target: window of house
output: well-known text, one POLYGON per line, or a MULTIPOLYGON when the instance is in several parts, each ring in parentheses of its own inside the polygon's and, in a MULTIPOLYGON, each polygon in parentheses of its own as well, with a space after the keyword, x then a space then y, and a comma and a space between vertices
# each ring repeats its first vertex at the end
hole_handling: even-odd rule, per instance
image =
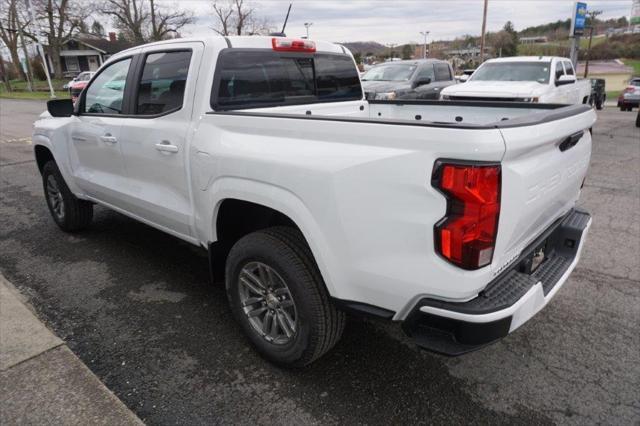
POLYGON ((80 71, 79 62, 77 57, 73 56, 65 56, 64 58, 67 71, 74 72, 80 71))
POLYGON ((86 90, 86 95, 84 101, 84 112, 95 114, 121 114, 126 80, 131 62, 130 58, 111 64, 100 73, 86 90))
POLYGON ((177 110, 182 107, 191 56, 191 51, 177 51, 175 52, 163 52, 150 54, 146 56, 145 62, 138 90, 136 114, 141 115, 153 115, 177 110))

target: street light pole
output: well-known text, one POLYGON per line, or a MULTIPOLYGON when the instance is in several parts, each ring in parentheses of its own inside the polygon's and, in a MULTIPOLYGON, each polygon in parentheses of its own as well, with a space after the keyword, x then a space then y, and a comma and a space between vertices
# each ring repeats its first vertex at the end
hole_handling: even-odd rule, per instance
POLYGON ((427 57, 427 37, 430 32, 431 31, 421 31, 420 34, 424 36, 423 51, 423 59, 426 59, 427 57))
POLYGON ((305 22, 304 25, 306 29, 306 38, 309 39, 309 27, 313 25, 313 23, 311 22, 305 22))
MULTIPOLYGON (((51 80, 49 72, 48 64, 45 57, 44 52, 39 40, 37 34, 35 38, 36 42, 36 47, 42 61, 43 68, 48 84, 50 92, 50 96, 52 99, 56 97, 54 89, 51 80)), ((30 0, 25 0, 27 9, 29 13, 30 20, 29 25, 33 22, 35 22, 34 17, 33 10, 31 6, 30 0)))

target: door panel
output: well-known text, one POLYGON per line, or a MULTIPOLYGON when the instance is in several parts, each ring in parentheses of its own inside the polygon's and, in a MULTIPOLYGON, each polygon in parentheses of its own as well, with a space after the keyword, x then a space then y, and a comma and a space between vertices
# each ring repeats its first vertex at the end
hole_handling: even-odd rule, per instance
POLYGON ((118 116, 122 111, 122 106, 125 102, 125 83, 131 67, 132 59, 128 58, 109 65, 88 86, 79 106, 80 112, 70 131, 70 147, 71 167, 78 186, 88 195, 98 200, 117 205, 121 195, 121 189, 126 177, 126 172, 119 143, 122 118, 118 116))
POLYGON ((130 116, 123 121, 121 136, 121 147, 128 178, 126 186, 127 198, 127 210, 154 223, 186 236, 192 235, 192 208, 187 166, 188 154, 187 134, 190 127, 197 72, 199 67, 203 44, 190 42, 170 45, 173 51, 163 52, 161 48, 150 48, 143 52, 137 90, 138 94, 134 102, 137 116, 130 116))

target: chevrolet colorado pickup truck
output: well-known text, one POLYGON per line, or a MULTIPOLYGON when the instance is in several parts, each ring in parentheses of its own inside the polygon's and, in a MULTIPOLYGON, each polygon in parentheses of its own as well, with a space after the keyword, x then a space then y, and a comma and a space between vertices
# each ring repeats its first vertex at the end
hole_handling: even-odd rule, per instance
POLYGON ((441 100, 510 101, 540 103, 573 104, 587 104, 591 95, 591 84, 589 80, 578 80, 572 64, 568 58, 539 56, 541 57, 510 57, 487 60, 468 78, 464 84, 449 86, 441 91, 441 100))
POLYGON ((101 67, 73 105, 70 100, 52 100, 34 130, 35 157, 42 176, 45 198, 54 221, 63 231, 76 232, 90 225, 94 204, 103 205, 208 251, 213 282, 224 281, 232 313, 250 342, 265 358, 282 366, 307 366, 334 346, 342 334, 347 311, 397 321, 420 347, 451 356, 477 349, 515 331, 554 298, 577 263, 591 221, 590 214, 575 208, 589 165, 594 111, 587 106, 501 102, 465 102, 365 100, 353 56, 341 45, 319 41, 241 36, 174 40, 141 46, 115 54, 101 67))

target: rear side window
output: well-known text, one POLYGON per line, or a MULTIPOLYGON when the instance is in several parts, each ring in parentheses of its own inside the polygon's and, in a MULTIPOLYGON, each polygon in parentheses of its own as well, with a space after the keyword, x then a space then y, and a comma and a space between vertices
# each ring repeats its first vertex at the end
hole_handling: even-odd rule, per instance
POLYGON ((215 109, 234 109, 336 100, 360 100, 362 96, 358 74, 352 59, 345 55, 318 54, 313 56, 282 55, 276 52, 262 51, 225 51, 220 56, 218 69, 213 89, 211 106, 215 109))
POLYGON ((435 63, 434 66, 435 71, 436 81, 443 81, 450 80, 452 79, 450 69, 448 65, 443 63, 435 63))
POLYGON ((182 107, 186 82, 191 56, 191 51, 177 51, 175 52, 167 52, 153 53, 146 56, 143 72, 140 81, 136 105, 136 115, 152 115, 174 111, 182 107))

